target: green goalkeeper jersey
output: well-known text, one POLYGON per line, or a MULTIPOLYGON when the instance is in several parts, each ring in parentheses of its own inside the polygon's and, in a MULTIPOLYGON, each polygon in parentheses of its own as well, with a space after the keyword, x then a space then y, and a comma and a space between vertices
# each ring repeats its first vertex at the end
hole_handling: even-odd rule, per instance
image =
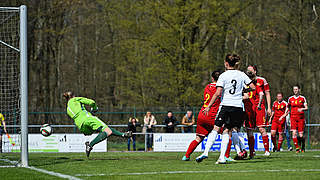
POLYGON ((83 105, 88 105, 92 107, 94 109, 92 110, 97 110, 97 107, 95 101, 87 98, 81 97, 74 97, 69 100, 67 104, 67 114, 74 120, 76 125, 79 127, 80 127, 87 118, 88 117, 92 116, 92 114, 86 110, 85 106, 83 105))

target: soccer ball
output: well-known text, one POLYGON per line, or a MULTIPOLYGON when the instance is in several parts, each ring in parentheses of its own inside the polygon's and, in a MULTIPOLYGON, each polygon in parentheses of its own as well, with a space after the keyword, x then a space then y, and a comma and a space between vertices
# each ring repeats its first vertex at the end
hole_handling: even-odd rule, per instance
POLYGON ((50 136, 52 133, 52 127, 48 124, 43 124, 40 129, 41 134, 46 137, 50 136))

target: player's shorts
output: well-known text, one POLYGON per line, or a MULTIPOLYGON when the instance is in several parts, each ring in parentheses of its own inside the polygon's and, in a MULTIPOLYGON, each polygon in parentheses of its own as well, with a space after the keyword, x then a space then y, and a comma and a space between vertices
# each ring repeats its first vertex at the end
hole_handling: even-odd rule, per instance
POLYGON ((86 117, 86 119, 83 123, 80 128, 79 128, 81 132, 85 135, 90 135, 96 132, 101 132, 105 130, 108 126, 102 121, 97 117, 93 116, 88 116, 90 117, 86 117))
POLYGON ((246 108, 244 114, 245 127, 248 129, 255 129, 256 127, 256 113, 252 108, 252 107, 250 108, 246 108))
POLYGON ((215 125, 222 128, 223 124, 225 128, 230 129, 237 127, 241 127, 243 123, 243 108, 241 107, 226 106, 222 106, 215 121, 215 125))
POLYGON ((200 136, 206 136, 213 130, 216 116, 216 113, 211 112, 210 111, 208 115, 204 115, 204 114, 201 109, 198 115, 197 123, 196 134, 200 136))
POLYGON ((256 126, 260 128, 261 127, 266 127, 268 125, 268 121, 266 121, 266 111, 265 107, 262 107, 261 111, 260 109, 259 111, 256 107, 256 126))
POLYGON ((290 116, 291 126, 291 131, 296 130, 298 130, 298 132, 304 132, 305 124, 305 119, 304 115, 292 115, 290 116))
POLYGON ((285 124, 286 120, 287 119, 283 118, 280 123, 279 118, 280 117, 274 117, 272 121, 271 130, 274 131, 279 132, 283 132, 285 128, 285 124))
POLYGON ((4 132, 4 130, 2 126, 0 126, 0 135, 1 137, 4 132))

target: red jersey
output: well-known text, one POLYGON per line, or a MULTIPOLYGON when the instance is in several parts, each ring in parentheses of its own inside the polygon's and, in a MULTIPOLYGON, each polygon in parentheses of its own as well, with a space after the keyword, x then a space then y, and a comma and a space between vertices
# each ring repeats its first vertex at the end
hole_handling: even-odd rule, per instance
MULTIPOLYGON (((216 91, 216 83, 211 83, 207 85, 204 91, 204 103, 202 109, 208 107, 209 104, 212 98, 216 91)), ((219 99, 218 97, 212 106, 211 105, 210 112, 217 112, 219 108, 221 101, 220 96, 219 99)))
POLYGON ((286 111, 287 107, 288 107, 288 103, 284 101, 278 102, 280 101, 276 101, 273 103, 272 110, 273 112, 274 110, 274 117, 280 118, 286 111))
MULTIPOLYGON (((261 77, 257 77, 256 80, 257 80, 256 87, 260 87, 258 88, 262 89, 263 92, 270 91, 270 87, 268 83, 265 78, 261 77)), ((263 98, 261 105, 263 108, 265 105, 265 99, 263 98)), ((259 103, 259 98, 258 101, 259 103)))
POLYGON ((306 98, 304 96, 298 95, 300 96, 293 96, 289 97, 288 102, 288 106, 291 107, 291 111, 290 116, 298 115, 302 115, 304 114, 303 110, 302 112, 298 112, 299 107, 300 108, 304 108, 307 103, 306 98))
POLYGON ((263 92, 263 91, 260 86, 256 86, 256 89, 253 91, 251 91, 247 94, 249 95, 249 99, 245 99, 244 101, 245 109, 248 108, 253 107, 251 106, 257 107, 259 103, 259 95, 264 93, 263 92))

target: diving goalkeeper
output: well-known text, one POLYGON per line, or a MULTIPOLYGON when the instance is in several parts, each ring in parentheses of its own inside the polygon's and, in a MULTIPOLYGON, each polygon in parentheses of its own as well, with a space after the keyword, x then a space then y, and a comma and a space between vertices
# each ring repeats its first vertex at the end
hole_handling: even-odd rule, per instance
POLYGON ((97 117, 92 115, 91 113, 92 112, 97 112, 98 108, 94 100, 89 99, 84 97, 75 97, 73 93, 69 91, 63 94, 67 101, 67 112, 68 116, 72 118, 79 129, 84 135, 91 135, 95 132, 99 133, 96 138, 91 141, 90 143, 88 142, 85 143, 86 147, 86 154, 88 158, 93 147, 94 145, 99 143, 107 138, 108 136, 113 135, 124 137, 131 137, 132 133, 131 131, 124 133, 122 133, 114 129, 109 127, 102 121, 97 117), (91 108, 91 112, 89 112, 86 110, 85 105, 89 105, 91 108))

